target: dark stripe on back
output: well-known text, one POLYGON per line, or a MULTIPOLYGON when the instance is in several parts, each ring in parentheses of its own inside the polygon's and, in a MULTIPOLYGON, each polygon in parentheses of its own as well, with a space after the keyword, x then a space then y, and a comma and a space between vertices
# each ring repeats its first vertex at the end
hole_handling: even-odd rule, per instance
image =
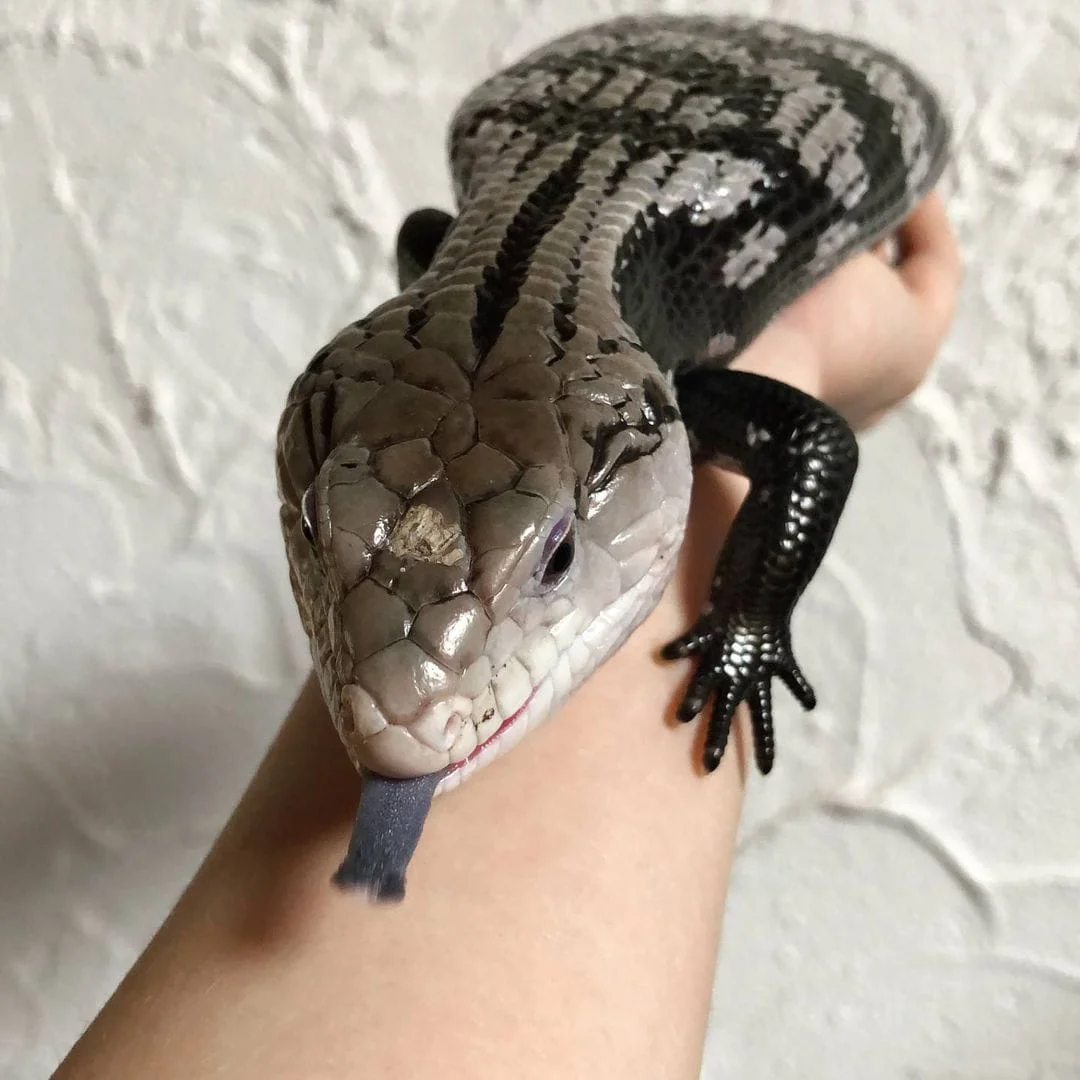
POLYGON ((476 308, 471 327, 478 361, 482 361, 498 339, 506 317, 517 301, 529 270, 532 259, 543 238, 563 217, 580 188, 581 175, 589 150, 580 144, 570 153, 565 162, 547 176, 522 203, 508 226, 492 265, 484 267, 483 280, 475 289, 476 308))

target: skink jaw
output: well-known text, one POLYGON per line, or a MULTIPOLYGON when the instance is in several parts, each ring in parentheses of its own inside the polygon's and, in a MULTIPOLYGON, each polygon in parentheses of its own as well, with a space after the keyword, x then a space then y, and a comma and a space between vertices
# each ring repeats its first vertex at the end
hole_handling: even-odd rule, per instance
POLYGON ((464 769, 479 759, 482 754, 493 746, 497 740, 506 735, 509 731, 523 716, 527 711, 535 696, 534 690, 519 708, 501 721, 496 729, 482 741, 477 743, 466 755, 453 763, 449 768, 443 778, 445 779, 464 769))
POLYGON ((426 705, 416 717, 398 723, 387 716, 372 693, 358 683, 342 688, 340 716, 335 718, 342 738, 359 770, 371 770, 387 777, 408 778, 449 769, 453 773, 472 763, 497 740, 502 738, 527 709, 536 692, 525 665, 512 656, 499 673, 472 698, 455 693, 426 705))

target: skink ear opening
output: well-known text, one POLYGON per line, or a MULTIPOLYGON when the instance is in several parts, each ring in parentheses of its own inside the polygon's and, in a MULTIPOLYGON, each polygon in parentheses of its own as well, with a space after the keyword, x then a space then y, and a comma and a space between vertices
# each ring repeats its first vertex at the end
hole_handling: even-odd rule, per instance
POLYGON ((640 396, 635 395, 620 408, 619 422, 597 429, 593 445, 593 459, 585 483, 586 492, 592 494, 602 489, 614 476, 620 467, 658 450, 664 436, 664 428, 680 418, 669 391, 656 378, 645 378, 640 396))
POLYGON ((620 467, 655 451, 663 440, 658 430, 645 431, 630 427, 618 427, 598 432, 594 446, 593 461, 586 480, 586 490, 592 494, 603 488, 613 477, 620 467))
POLYGON ((444 211, 433 208, 423 208, 412 212, 405 218, 398 232, 396 244, 396 256, 399 288, 406 289, 423 274, 427 271, 454 221, 453 217, 444 211))
POLYGON ((312 548, 316 547, 318 538, 317 519, 317 499, 316 482, 311 483, 302 497, 300 510, 301 514, 301 530, 306 540, 312 548))

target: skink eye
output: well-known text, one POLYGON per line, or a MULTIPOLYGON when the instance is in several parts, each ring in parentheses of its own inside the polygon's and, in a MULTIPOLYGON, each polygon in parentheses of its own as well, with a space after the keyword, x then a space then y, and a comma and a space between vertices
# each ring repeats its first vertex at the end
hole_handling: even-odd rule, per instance
POLYGON ((313 482, 305 492, 301 502, 301 526, 303 535, 311 546, 315 547, 317 539, 317 506, 316 487, 313 482))
POLYGON ((565 579, 573 563, 576 551, 573 516, 568 514, 552 531, 545 546, 544 553, 540 562, 540 570, 539 583, 544 591, 555 589, 565 579))

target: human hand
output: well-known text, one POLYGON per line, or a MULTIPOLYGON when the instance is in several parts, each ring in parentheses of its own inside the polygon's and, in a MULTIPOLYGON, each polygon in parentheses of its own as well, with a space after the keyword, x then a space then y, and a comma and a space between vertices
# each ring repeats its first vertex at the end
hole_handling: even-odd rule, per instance
POLYGON ((926 198, 896 231, 894 245, 883 244, 851 259, 777 316, 734 363, 734 367, 778 378, 822 399, 842 413, 857 431, 869 427, 913 392, 925 376, 951 322, 962 274, 958 247, 941 198, 935 193, 926 198), (895 246, 896 259, 890 258, 890 246, 895 246))

